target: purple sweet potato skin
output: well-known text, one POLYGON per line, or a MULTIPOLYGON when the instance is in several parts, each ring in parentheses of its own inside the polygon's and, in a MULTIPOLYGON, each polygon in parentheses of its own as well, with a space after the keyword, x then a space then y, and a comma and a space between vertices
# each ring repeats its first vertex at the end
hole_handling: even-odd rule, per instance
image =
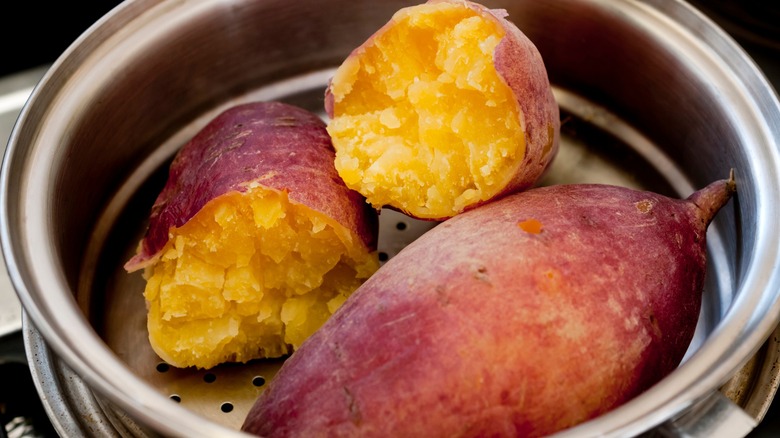
POLYGON ((305 436, 424 436, 428 437, 537 436, 551 434, 597 416, 631 399, 670 373, 678 365, 688 347, 698 319, 705 268, 705 234, 712 216, 731 196, 734 184, 718 181, 687 200, 674 200, 652 193, 599 185, 556 186, 527 190, 454 217, 432 229, 380 268, 286 363, 250 411, 242 429, 266 437, 305 436), (524 226, 531 219, 541 224, 541 231, 524 226))
POLYGON ((305 205, 330 217, 354 233, 371 252, 375 249, 378 223, 377 212, 369 207, 361 195, 345 186, 333 166, 335 153, 324 123, 318 116, 301 108, 279 102, 253 102, 232 107, 221 113, 193 137, 178 153, 171 164, 167 182, 154 203, 149 221, 149 226, 138 253, 124 267, 130 272, 147 265, 165 245, 172 227, 181 227, 209 201, 232 191, 245 192, 251 182, 256 182, 264 187, 288 192, 289 200, 305 205))
POLYGON ((526 131, 526 153, 513 180, 496 197, 526 189, 534 185, 547 169, 549 165, 557 154, 560 134, 560 122, 559 107, 554 97, 543 60, 535 45, 513 24, 505 19, 501 11, 488 10, 480 5, 471 4, 473 8, 482 9, 484 13, 490 13, 508 33, 496 48, 494 62, 496 69, 514 92, 525 121, 526 131))

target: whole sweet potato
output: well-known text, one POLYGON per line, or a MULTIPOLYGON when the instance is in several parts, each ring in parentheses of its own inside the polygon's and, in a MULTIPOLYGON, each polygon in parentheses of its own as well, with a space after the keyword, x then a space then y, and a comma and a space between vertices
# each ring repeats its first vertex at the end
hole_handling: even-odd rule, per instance
POLYGON ((538 180, 556 154, 559 134, 559 109, 552 92, 543 60, 533 43, 509 20, 504 10, 491 10, 479 4, 461 0, 433 0, 426 3, 399 10, 390 21, 347 57, 335 73, 326 92, 326 109, 331 118, 328 128, 336 150, 336 168, 347 185, 363 194, 375 207, 390 206, 416 218, 442 220, 506 194, 530 187, 538 180))
POLYGON ((193 366, 207 368, 226 361, 244 362, 258 357, 275 357, 287 354, 322 324, 343 301, 379 267, 376 254, 377 212, 367 206, 362 196, 344 186, 333 166, 334 152, 322 119, 300 108, 276 102, 260 102, 234 106, 216 117, 180 150, 170 167, 168 180, 154 204, 147 233, 137 253, 124 267, 129 271, 145 268, 149 338, 154 349, 163 360, 177 367, 193 366))
POLYGON ((376 436, 422 437, 541 436, 562 430, 611 410, 647 389, 677 367, 688 347, 698 319, 705 268, 705 239, 707 226, 717 211, 729 200, 735 188, 733 180, 715 182, 682 201, 647 192, 602 185, 562 185, 533 189, 495 201, 445 221, 408 246, 358 289, 330 320, 291 356, 247 415, 243 430, 267 437, 376 436))

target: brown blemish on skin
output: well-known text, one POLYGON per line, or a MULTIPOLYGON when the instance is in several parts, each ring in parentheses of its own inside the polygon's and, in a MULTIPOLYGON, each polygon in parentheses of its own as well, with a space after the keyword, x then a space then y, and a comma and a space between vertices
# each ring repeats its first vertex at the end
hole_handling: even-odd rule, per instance
POLYGON ((645 214, 649 213, 652 209, 653 207, 653 203, 649 200, 641 200, 635 204, 636 207, 639 212, 645 214))
POLYGON ((362 416, 360 410, 356 401, 351 393, 347 387, 344 387, 344 393, 346 398, 349 415, 349 419, 353 424, 358 425, 362 422, 362 416))
POLYGON ((553 268, 549 268, 541 272, 541 274, 537 279, 537 284, 540 290, 544 292, 551 293, 555 293, 559 292, 562 288, 563 284, 563 279, 561 274, 558 270, 553 268))
POLYGON ((676 243, 678 248, 682 248, 683 244, 683 238, 681 234, 680 233, 676 233, 675 236, 675 243, 676 243))
POLYGON ((659 325, 657 320, 653 313, 649 313, 648 318, 649 324, 652 331, 653 335, 656 339, 660 339, 662 336, 662 332, 659 325))
POLYGON ((586 226, 590 227, 594 227, 598 224, 597 223, 594 219, 587 215, 581 215, 579 218, 581 223, 586 226))
POLYGON ((294 127, 299 125, 299 123, 297 119, 293 117, 289 117, 283 116, 284 117, 279 117, 274 120, 273 125, 276 126, 294 127))
POLYGON ((531 218, 518 222, 517 226, 524 231, 531 234, 540 234, 542 230, 542 223, 535 219, 531 218))
POLYGON ((488 282, 490 282, 489 276, 487 274, 487 268, 483 266, 479 266, 481 267, 478 267, 474 276, 477 280, 488 282))
POLYGON ((551 123, 547 123, 547 136, 548 140, 543 147, 542 156, 543 159, 547 157, 553 149, 553 144, 555 136, 555 126, 551 123))

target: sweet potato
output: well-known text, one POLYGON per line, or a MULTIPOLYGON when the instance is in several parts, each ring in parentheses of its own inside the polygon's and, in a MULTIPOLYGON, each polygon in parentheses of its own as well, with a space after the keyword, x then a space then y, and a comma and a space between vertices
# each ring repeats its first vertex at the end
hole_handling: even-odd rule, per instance
POLYGON ((305 110, 281 103, 258 102, 232 107, 215 118, 181 149, 170 166, 168 180, 153 206, 148 230, 137 254, 124 266, 131 272, 145 267, 149 339, 158 355, 173 366, 208 368, 223 362, 242 362, 261 357, 279 357, 301 344, 379 265, 376 254, 377 212, 366 205, 364 197, 344 186, 333 166, 334 152, 322 120, 305 110))
POLYGON ((402 436, 407 437, 544 436, 603 414, 646 390, 677 367, 690 343, 698 319, 705 272, 705 235, 710 220, 729 199, 736 187, 732 179, 713 183, 682 201, 652 193, 604 185, 561 185, 533 189, 498 200, 445 221, 402 250, 357 290, 321 329, 310 338, 285 363, 248 414, 242 429, 266 437, 303 436, 402 436))
POLYGON ((552 93, 543 59, 534 45, 507 17, 504 10, 491 10, 476 3, 460 0, 432 0, 427 3, 399 10, 390 21, 350 54, 336 71, 326 91, 325 109, 331 118, 328 126, 336 151, 336 168, 347 185, 363 194, 375 207, 388 206, 420 219, 442 220, 509 193, 528 188, 538 180, 556 154, 559 134, 559 109, 552 93))

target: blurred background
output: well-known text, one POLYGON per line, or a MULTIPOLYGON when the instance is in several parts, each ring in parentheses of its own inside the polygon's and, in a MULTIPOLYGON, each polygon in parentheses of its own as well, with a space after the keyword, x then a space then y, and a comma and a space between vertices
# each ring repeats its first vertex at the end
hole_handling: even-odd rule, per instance
POLYGON ((3 59, 0 63, 0 77, 53 62, 80 34, 114 7, 122 2, 115 0, 80 0, 78 1, 27 1, 5 2, 0 7, 0 45, 3 59))
MULTIPOLYGON (((0 8, 0 52, 3 56, 0 65, 0 148, 4 149, 16 118, 30 92, 49 66, 88 28, 121 2, 118 0, 41 1, 4 2, 0 8)), ((56 436, 42 407, 28 370, 21 337, 21 309, 2 267, 0 271, 0 438, 39 437, 56 436)), ((749 0, 689 0, 691 4, 715 21, 741 45, 757 63, 776 90, 780 89, 780 2, 749 0)), ((780 437, 780 402, 776 400, 764 420, 749 438, 780 437)))

